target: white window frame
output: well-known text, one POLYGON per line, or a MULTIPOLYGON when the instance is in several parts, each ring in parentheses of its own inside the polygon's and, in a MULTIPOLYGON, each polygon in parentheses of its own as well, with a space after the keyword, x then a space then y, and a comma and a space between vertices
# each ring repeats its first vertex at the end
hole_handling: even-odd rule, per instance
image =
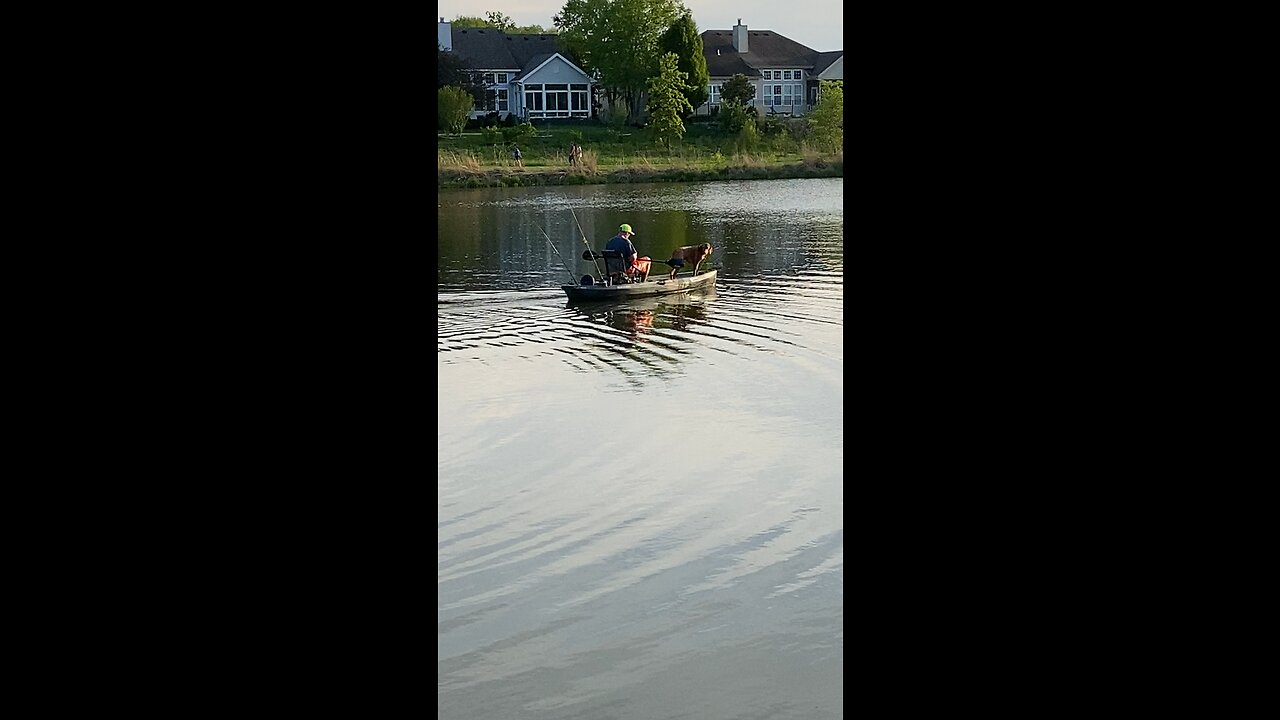
POLYGON ((765 70, 761 72, 764 80, 772 80, 772 70, 765 70))
POLYGON ((590 117, 591 110, 590 83, 536 83, 526 85, 524 91, 524 115, 529 118, 547 118, 590 117))
POLYGON ((792 80, 792 70, 783 70, 781 79, 786 80, 792 80))
POLYGON ((508 83, 508 73, 497 73, 497 80, 496 80, 498 84, 504 84, 508 83))

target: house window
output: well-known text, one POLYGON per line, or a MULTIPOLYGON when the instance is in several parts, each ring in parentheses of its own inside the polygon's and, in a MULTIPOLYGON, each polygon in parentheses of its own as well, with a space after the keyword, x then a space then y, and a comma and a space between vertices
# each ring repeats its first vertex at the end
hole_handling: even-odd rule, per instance
POLYGON ((508 73, 497 73, 497 84, 506 84, 508 81, 508 73))
POLYGON ((589 83, 572 84, 562 83, 560 84, 533 84, 525 86, 525 100, 524 109, 529 117, 588 117, 590 113, 590 87, 589 83))
POLYGON ((772 80, 772 71, 768 70, 763 71, 763 79, 768 80, 772 80))
POLYGON ((508 89, 499 89, 497 92, 497 110, 501 112, 507 112, 509 109, 508 94, 508 89))
POLYGON ((792 86, 793 90, 794 101, 796 105, 802 105, 804 96, 802 84, 796 84, 792 86))
POLYGON ((708 102, 713 105, 716 105, 720 103, 720 98, 721 86, 714 84, 710 86, 709 93, 709 98, 708 102))
POLYGON ((803 71, 801 70, 796 70, 795 72, 794 79, 797 80, 803 80, 803 71))
POLYGON ((494 84, 494 73, 484 73, 483 78, 483 84, 488 85, 494 84))
POLYGON ((791 106, 793 103, 793 98, 792 91, 793 85, 789 84, 783 85, 784 92, 781 104, 784 106, 791 106))
POLYGON ((548 117, 568 117, 570 109, 569 99, 568 84, 545 84, 546 92, 546 109, 548 117))
POLYGON ((787 80, 792 80, 792 70, 783 70, 782 73, 782 79, 787 80))

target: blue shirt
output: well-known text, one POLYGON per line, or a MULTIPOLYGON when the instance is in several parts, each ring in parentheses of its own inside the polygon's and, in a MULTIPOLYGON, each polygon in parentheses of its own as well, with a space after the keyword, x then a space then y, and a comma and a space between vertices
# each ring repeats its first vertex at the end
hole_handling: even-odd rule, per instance
POLYGON ((619 234, 608 241, 605 247, 606 250, 621 252, 625 256, 638 254, 630 240, 619 234))

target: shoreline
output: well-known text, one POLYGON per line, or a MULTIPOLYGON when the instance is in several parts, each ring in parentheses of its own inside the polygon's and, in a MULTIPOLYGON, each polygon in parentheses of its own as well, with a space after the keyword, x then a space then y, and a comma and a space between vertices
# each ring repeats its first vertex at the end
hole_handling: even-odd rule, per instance
POLYGON ((731 165, 715 168, 659 168, 639 166, 624 167, 608 171, 573 168, 518 168, 504 167, 475 170, 463 169, 438 170, 438 189, 454 189, 631 183, 696 182, 698 181, 843 177, 843 159, 816 159, 784 164, 768 165, 731 165))

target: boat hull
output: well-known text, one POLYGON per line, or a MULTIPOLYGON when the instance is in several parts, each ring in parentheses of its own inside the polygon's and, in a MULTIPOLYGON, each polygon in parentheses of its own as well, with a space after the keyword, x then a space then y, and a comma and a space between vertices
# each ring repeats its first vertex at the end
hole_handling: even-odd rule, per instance
POLYGON ((714 287, 717 271, 709 270, 695 276, 677 277, 673 280, 665 276, 650 279, 642 283, 634 283, 608 286, 604 285, 561 285, 570 300, 614 300, 665 295, 686 292, 702 288, 714 287))

